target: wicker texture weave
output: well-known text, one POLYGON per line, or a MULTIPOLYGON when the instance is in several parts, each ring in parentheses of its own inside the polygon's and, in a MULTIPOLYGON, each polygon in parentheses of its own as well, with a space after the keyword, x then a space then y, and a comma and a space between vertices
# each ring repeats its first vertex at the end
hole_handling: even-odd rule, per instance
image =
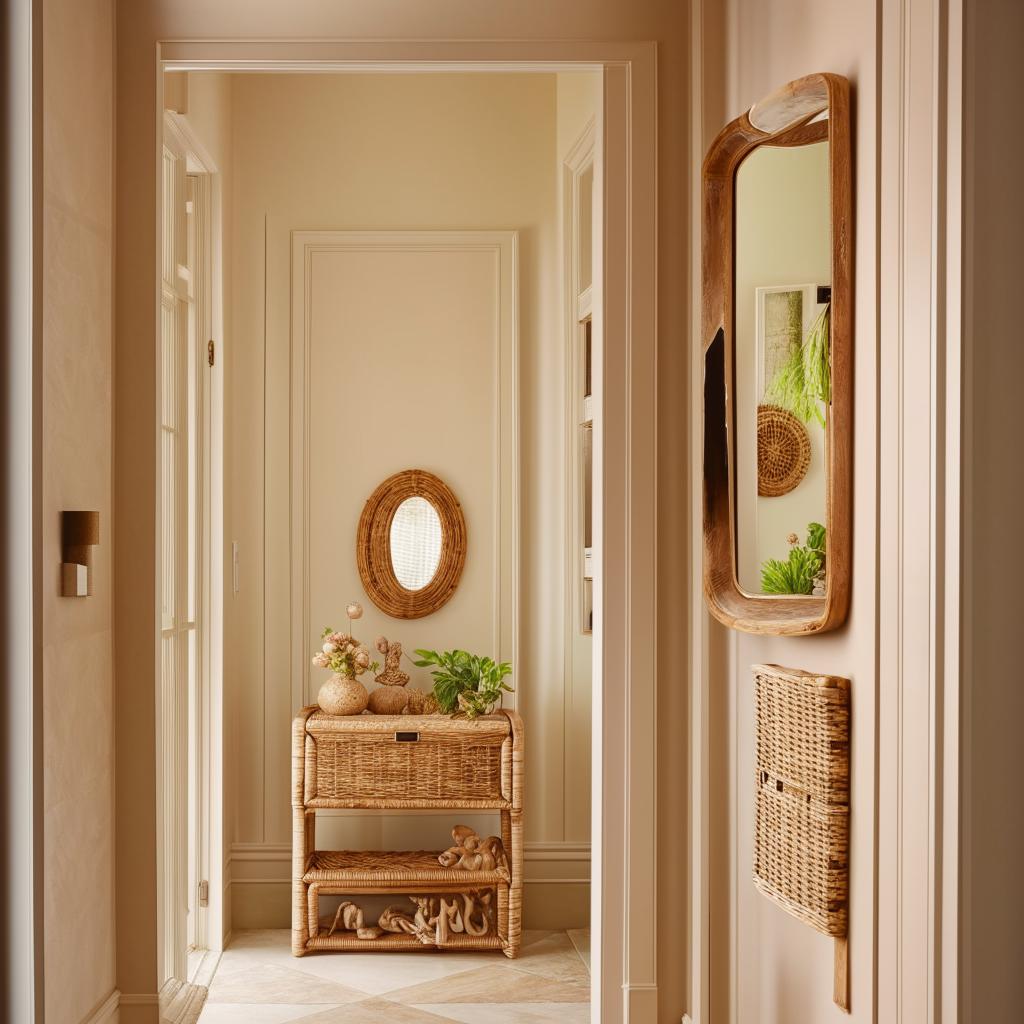
POLYGON ((796 917, 829 936, 843 937, 847 929, 849 778, 849 683, 845 679, 767 665, 754 667, 757 723, 756 828, 754 850, 754 882, 758 889, 796 917))
POLYGON ((518 956, 521 945, 523 854, 523 732, 521 718, 512 710, 471 720, 432 716, 331 716, 309 706, 293 722, 292 763, 293 850, 292 952, 297 956, 320 950, 501 949, 510 959, 518 956), (491 871, 441 866, 438 851, 324 851, 315 849, 315 813, 319 808, 439 808, 499 811, 502 858, 491 871), (320 895, 392 894, 397 896, 472 893, 483 889, 494 891, 495 934, 450 936, 425 945, 420 937, 392 934, 363 938, 349 932, 326 935, 317 927, 320 895))
POLYGON ((787 410, 774 405, 759 405, 757 416, 757 441, 758 495, 764 497, 777 497, 790 492, 802 481, 810 464, 811 451, 809 438, 806 429, 797 417, 787 410))

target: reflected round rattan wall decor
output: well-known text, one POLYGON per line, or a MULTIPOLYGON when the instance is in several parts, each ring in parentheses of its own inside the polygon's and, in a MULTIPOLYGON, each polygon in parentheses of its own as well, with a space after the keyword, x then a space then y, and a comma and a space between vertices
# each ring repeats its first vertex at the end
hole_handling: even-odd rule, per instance
POLYGON ((809 466, 811 453, 810 442, 806 429, 797 417, 786 409, 772 405, 759 405, 757 416, 757 453, 758 495, 762 497, 776 497, 789 493, 803 480, 809 466))
POLYGON ((357 532, 357 565, 363 585, 369 598, 379 609, 396 618, 413 619, 429 615, 443 607, 452 597, 458 585, 465 563, 467 547, 467 531, 463 510, 456 496, 444 481, 426 470, 408 469, 390 476, 377 487, 364 506, 357 532), (441 535, 440 555, 433 574, 425 585, 415 590, 404 587, 396 574, 392 556, 392 523, 398 510, 408 498, 424 498, 432 506, 440 523, 441 535))

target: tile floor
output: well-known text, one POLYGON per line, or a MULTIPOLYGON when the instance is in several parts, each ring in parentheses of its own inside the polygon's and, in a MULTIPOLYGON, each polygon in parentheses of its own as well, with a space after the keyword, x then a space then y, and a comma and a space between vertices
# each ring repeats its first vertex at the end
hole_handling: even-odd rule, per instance
POLYGON ((525 931, 520 958, 512 961, 497 953, 357 953, 311 954, 297 959, 290 954, 290 932, 283 930, 241 932, 221 956, 198 1024, 383 1024, 439 1024, 446 1021, 467 1024, 588 1024, 590 1015, 589 931, 525 931))

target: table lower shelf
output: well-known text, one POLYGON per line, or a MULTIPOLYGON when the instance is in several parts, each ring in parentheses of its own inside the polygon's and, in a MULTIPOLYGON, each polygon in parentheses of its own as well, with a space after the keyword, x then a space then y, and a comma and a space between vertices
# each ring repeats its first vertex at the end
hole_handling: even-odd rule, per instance
POLYGON ((330 935, 320 934, 306 940, 305 952, 341 950, 350 951, 375 951, 385 950, 406 952, 421 951, 443 952, 447 950, 459 951, 505 949, 508 944, 499 935, 492 935, 477 937, 460 935, 449 937, 443 946, 423 943, 413 935, 393 934, 371 939, 360 939, 351 933, 339 934, 330 935))
POLYGON ((504 866, 489 870, 471 870, 443 867, 438 862, 439 852, 423 851, 318 851, 309 856, 301 881, 308 885, 318 884, 353 892, 407 892, 440 889, 479 889, 510 885, 509 870, 504 866))

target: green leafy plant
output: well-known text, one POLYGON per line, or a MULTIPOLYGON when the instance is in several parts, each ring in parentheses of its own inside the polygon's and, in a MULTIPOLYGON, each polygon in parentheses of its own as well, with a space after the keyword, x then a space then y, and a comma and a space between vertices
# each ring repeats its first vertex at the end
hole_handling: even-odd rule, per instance
POLYGON ((765 400, 786 408, 804 422, 809 423, 813 417, 824 427, 825 422, 820 403, 828 405, 831 401, 829 304, 826 304, 812 324, 802 345, 795 347, 789 358, 766 388, 765 400))
POLYGON ((503 680, 512 673, 511 663, 496 663, 491 658, 478 656, 459 649, 440 653, 418 648, 414 653, 419 657, 414 664, 419 667, 435 666, 431 674, 434 679, 433 694, 443 712, 456 716, 461 715, 472 718, 489 713, 502 698, 503 692, 512 692, 513 688, 503 680))
POLYGON ((786 560, 768 559, 762 563, 761 572, 762 592, 772 594, 793 594, 812 595, 816 585, 824 579, 826 556, 825 548, 826 538, 825 527, 819 523, 813 522, 807 525, 807 544, 800 546, 796 534, 790 534, 791 549, 786 560))

